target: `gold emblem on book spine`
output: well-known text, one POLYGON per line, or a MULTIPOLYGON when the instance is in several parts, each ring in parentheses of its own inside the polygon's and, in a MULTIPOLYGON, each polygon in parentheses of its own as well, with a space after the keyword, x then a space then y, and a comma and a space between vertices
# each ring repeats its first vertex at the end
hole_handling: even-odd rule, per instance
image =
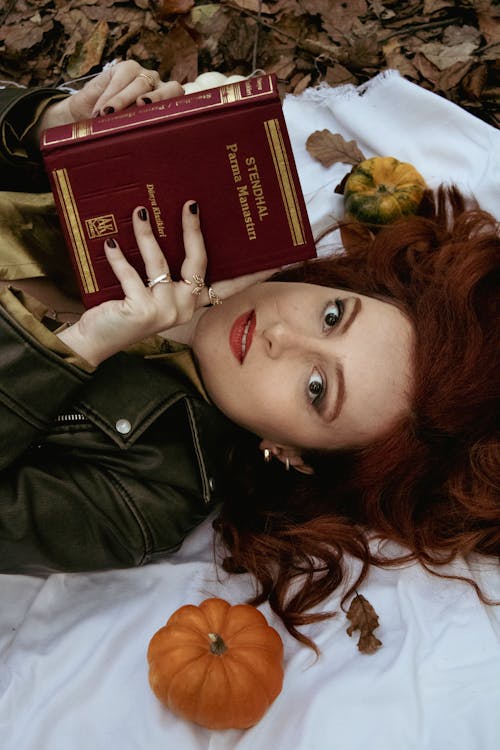
POLYGON ((117 233, 117 225, 113 214, 108 214, 86 219, 85 223, 89 239, 104 237, 108 235, 117 233))
POLYGON ((92 121, 81 121, 73 124, 72 127, 72 138, 76 139, 92 134, 92 121))
POLYGON ((67 229, 69 234, 74 255, 85 292, 90 293, 98 291, 99 287, 95 275, 86 241, 82 224, 76 206, 74 196, 66 169, 57 169, 52 173, 57 191, 58 198, 63 212, 67 229))
POLYGON ((220 100, 221 104, 229 103, 241 100, 243 98, 241 92, 240 87, 238 83, 234 83, 232 84, 228 84, 222 87, 220 91, 220 100))
POLYGON ((263 122, 266 132, 280 189, 294 247, 302 244, 306 241, 304 232, 304 228, 297 195, 291 172, 290 164, 284 143, 279 122, 276 118, 263 122))

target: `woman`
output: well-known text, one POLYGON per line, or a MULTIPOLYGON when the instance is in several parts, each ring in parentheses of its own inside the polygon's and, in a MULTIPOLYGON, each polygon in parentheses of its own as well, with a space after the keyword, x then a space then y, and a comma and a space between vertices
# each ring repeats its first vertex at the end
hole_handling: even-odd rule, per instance
MULTIPOLYGON (((186 256, 179 279, 174 280, 152 234, 147 210, 138 206, 132 221, 150 282, 146 287, 113 242, 105 252, 124 290, 124 299, 94 307, 66 328, 41 326, 41 308, 10 289, 1 298, 2 380, 1 558, 6 571, 73 570, 142 564, 172 551, 217 501, 225 500, 218 524, 231 556, 225 567, 252 571, 261 584, 262 593, 295 636, 297 626, 314 618, 305 612, 341 583, 343 553, 355 554, 367 564, 384 561, 368 549, 368 529, 401 543, 424 564, 436 563, 473 550, 498 555, 498 319, 494 307, 497 298, 499 239, 491 216, 465 210, 459 195, 453 195, 454 224, 448 227, 445 201, 422 216, 385 229, 375 237, 361 232, 346 255, 287 270, 267 283, 247 286, 248 279, 201 288, 207 262, 196 203, 190 200, 182 210, 186 256), (165 337, 131 353, 129 348, 159 332, 165 337), (290 583, 305 572, 306 584, 290 598, 290 583), (224 446, 234 446, 228 471, 224 446), (205 307, 221 297, 224 304, 205 307)), ((30 135, 43 127, 178 91, 149 87, 149 74, 127 62, 68 100, 39 102, 43 119, 9 130, 18 136, 9 164, 23 147, 31 155, 30 135)))

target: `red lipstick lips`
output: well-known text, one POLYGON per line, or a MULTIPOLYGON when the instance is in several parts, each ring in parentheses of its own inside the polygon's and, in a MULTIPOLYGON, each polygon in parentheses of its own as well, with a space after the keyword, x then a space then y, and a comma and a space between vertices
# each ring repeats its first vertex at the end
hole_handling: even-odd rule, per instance
POLYGON ((231 350, 238 362, 242 364, 250 348, 256 323, 256 318, 254 310, 243 313, 237 318, 230 329, 229 340, 231 350))

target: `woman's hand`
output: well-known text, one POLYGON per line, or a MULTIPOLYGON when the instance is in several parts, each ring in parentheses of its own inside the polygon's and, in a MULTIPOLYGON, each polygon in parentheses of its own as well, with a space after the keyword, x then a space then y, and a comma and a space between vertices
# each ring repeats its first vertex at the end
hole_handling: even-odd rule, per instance
POLYGON ((86 311, 74 325, 58 334, 67 345, 93 365, 97 365, 114 354, 154 334, 190 321, 194 312, 200 305, 200 294, 192 293, 197 287, 192 277, 204 279, 207 262, 206 252, 197 212, 197 204, 190 200, 183 207, 182 218, 185 258, 181 268, 181 280, 171 280, 167 262, 152 232, 148 214, 143 206, 134 210, 133 217, 134 232, 149 280, 163 279, 149 286, 144 284, 136 270, 130 265, 114 239, 105 243, 106 256, 124 292, 124 299, 108 301, 86 311))
POLYGON ((210 298, 204 282, 207 260, 205 245, 201 231, 197 203, 189 201, 183 206, 182 219, 185 259, 181 268, 181 280, 171 280, 168 264, 153 234, 146 208, 138 207, 133 214, 133 227, 139 250, 143 259, 148 279, 153 283, 145 285, 137 272, 128 262, 115 241, 105 243, 106 256, 124 292, 124 299, 108 301, 84 312, 78 322, 57 335, 74 351, 93 365, 97 365, 114 354, 152 335, 167 331, 190 322, 196 310, 218 299, 222 300, 254 283, 269 277, 275 270, 270 270, 215 283, 212 288, 216 298, 210 298))
POLYGON ((146 69, 134 60, 121 62, 108 68, 89 81, 81 90, 47 107, 41 119, 39 128, 40 132, 49 127, 70 123, 122 110, 132 105, 143 106, 147 103, 177 96, 184 94, 182 86, 174 81, 162 83, 157 72, 146 69))

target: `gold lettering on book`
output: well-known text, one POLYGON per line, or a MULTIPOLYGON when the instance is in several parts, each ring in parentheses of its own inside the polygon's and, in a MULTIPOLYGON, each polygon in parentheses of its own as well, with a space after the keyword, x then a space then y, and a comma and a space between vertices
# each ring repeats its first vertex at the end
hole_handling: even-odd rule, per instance
POLYGON ((91 293, 99 290, 83 229, 70 181, 66 169, 57 169, 52 172, 59 202, 63 212, 65 223, 70 239, 76 263, 85 293, 91 293))
POLYGON ((238 196, 246 229, 249 240, 255 240, 257 236, 255 231, 255 227, 248 201, 249 195, 248 185, 237 186, 238 196))
POLYGON ((151 208, 159 236, 163 238, 167 236, 165 231, 165 227, 164 222, 162 218, 160 206, 159 208, 156 197, 155 184, 149 183, 145 185, 146 187, 151 208))
POLYGON ((267 137, 273 160, 292 239, 294 246, 301 245, 306 241, 300 208, 289 161, 282 135, 279 122, 276 118, 264 122, 267 137))
POLYGON ((230 166, 235 183, 238 183, 242 181, 240 168, 237 155, 238 146, 235 142, 234 144, 226 145, 226 148, 230 166))
POLYGON ((85 220, 85 224, 88 236, 90 239, 102 237, 117 233, 117 227, 114 215, 112 214, 108 214, 90 218, 85 220))
POLYGON ((269 213, 256 161, 255 157, 252 156, 245 159, 246 166, 248 167, 248 174, 253 195, 258 214, 259 221, 262 221, 265 217, 269 216, 269 213))

